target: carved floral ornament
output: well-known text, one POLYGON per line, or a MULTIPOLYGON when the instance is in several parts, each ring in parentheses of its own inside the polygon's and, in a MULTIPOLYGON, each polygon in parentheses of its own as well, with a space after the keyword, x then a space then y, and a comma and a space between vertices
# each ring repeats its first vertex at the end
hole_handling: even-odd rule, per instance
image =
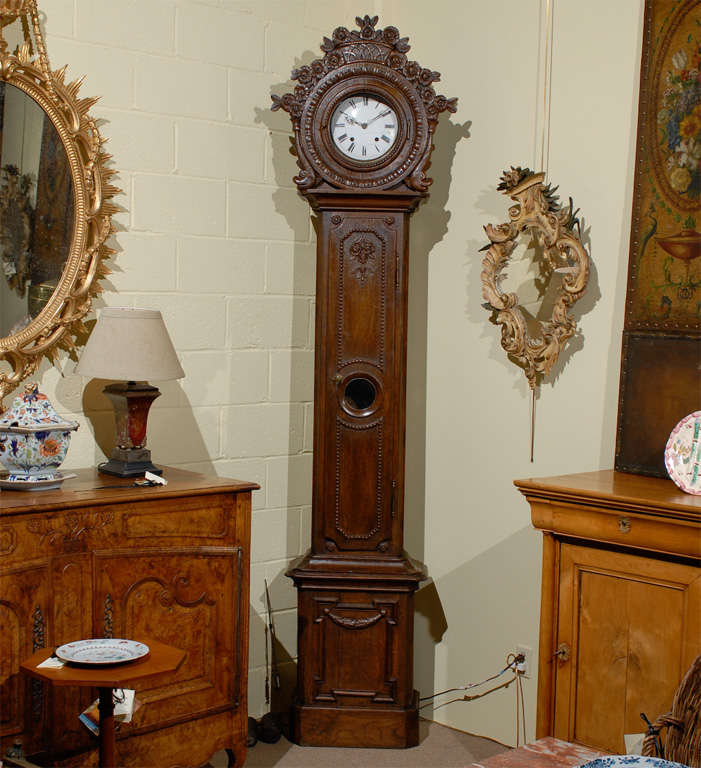
POLYGON ((482 262, 482 295, 495 323, 501 326, 501 343, 510 360, 524 370, 531 389, 535 389, 541 378, 550 372, 566 342, 576 332, 576 323, 569 313, 569 309, 585 292, 589 275, 589 257, 582 243, 578 217, 571 199, 568 207, 561 207, 554 189, 544 183, 545 174, 513 167, 503 173, 498 189, 516 202, 509 209, 509 221, 503 224, 484 227, 490 243, 481 250, 486 252, 482 262), (562 275, 561 284, 554 299, 551 317, 546 321, 538 321, 539 336, 531 336, 516 293, 504 293, 500 286, 512 254, 522 233, 529 233, 543 250, 548 271, 562 275))
POLYGON ((432 85, 440 79, 440 73, 424 67, 406 57, 410 47, 407 37, 401 37, 398 29, 392 26, 376 30, 378 16, 356 17, 357 31, 338 26, 329 38, 325 36, 320 47, 325 56, 292 71, 291 78, 298 83, 293 92, 272 96, 272 111, 282 109, 290 114, 294 131, 293 146, 300 172, 294 179, 300 190, 305 191, 325 181, 336 187, 373 188, 395 187, 404 181, 409 189, 424 192, 432 182, 425 175, 432 147, 431 139, 440 113, 457 111, 457 99, 438 95, 432 85), (382 164, 382 171, 353 173, 353 166, 344 163, 343 158, 334 158, 332 149, 323 147, 324 131, 328 124, 328 103, 337 100, 342 88, 357 82, 359 89, 378 93, 396 103, 399 112, 412 119, 402 119, 406 134, 400 148, 382 164))
POLYGON ((351 245, 350 254, 351 260, 355 262, 357 266, 353 270, 353 275, 363 284, 369 276, 375 272, 376 266, 375 262, 376 256, 376 249, 375 244, 366 238, 362 238, 351 245))
POLYGON ((41 312, 24 328, 0 339, 0 361, 8 361, 11 373, 0 372, 0 414, 3 410, 2 398, 35 372, 44 355, 55 363, 59 347, 73 354, 78 340, 88 335, 82 321, 91 308, 92 298, 102 291, 99 281, 110 273, 104 261, 115 251, 106 244, 114 229, 110 218, 120 209, 110 200, 121 191, 109 181, 116 172, 107 166, 111 157, 102 150, 103 140, 90 111, 97 98, 80 98, 79 93, 83 78, 66 83, 66 68, 51 70, 42 34, 36 0, 0 0, 0 80, 19 89, 38 103, 57 131, 66 154, 73 186, 74 217, 70 250, 57 286, 41 312), (21 16, 25 41, 16 51, 10 51, 1 29, 13 21, 21 16))

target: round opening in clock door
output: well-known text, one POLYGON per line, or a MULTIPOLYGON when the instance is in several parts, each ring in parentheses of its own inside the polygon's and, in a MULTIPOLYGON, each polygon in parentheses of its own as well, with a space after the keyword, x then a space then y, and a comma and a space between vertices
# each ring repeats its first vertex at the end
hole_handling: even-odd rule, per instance
POLYGON ((346 403, 351 408, 356 411, 365 411, 373 405, 376 397, 376 390, 374 384, 368 379, 364 377, 358 377, 350 380, 346 385, 344 395, 346 403))

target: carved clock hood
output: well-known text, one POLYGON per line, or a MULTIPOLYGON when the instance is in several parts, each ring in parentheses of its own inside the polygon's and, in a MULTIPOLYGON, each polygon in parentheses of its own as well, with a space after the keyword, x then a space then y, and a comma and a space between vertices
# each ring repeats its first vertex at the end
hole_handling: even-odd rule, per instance
POLYGON ((330 38, 325 37, 321 46, 324 56, 292 71, 291 79, 299 82, 293 92, 272 97, 274 111, 282 108, 290 114, 294 130, 294 149, 301 172, 293 179, 301 191, 323 189, 325 183, 338 189, 374 190, 396 188, 425 192, 433 181, 425 176, 430 163, 433 135, 440 113, 446 111, 455 113, 458 99, 438 95, 432 84, 440 80, 440 74, 406 57, 410 47, 407 37, 401 37, 397 27, 375 28, 379 17, 356 17, 359 30, 337 27, 330 38), (339 93, 354 92, 359 87, 363 89, 376 88, 386 95, 392 94, 402 108, 404 134, 390 158, 384 158, 376 172, 368 172, 368 168, 350 168, 332 154, 327 128, 331 116, 329 106, 337 102, 339 93))

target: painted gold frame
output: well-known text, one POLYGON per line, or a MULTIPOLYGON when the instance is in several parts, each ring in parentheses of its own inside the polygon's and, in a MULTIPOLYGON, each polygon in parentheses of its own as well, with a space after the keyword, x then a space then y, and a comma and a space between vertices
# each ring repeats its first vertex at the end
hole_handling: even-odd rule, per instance
POLYGON ((501 343, 510 360, 524 370, 531 390, 535 389, 541 378, 550 372, 566 342, 576 332, 576 322, 569 313, 569 308, 584 294, 588 281, 590 265, 588 254, 581 241, 578 219, 571 200, 568 208, 560 206, 554 189, 544 183, 545 174, 515 167, 504 172, 498 189, 515 202, 509 209, 509 222, 495 226, 484 226, 490 243, 482 249, 486 254, 482 262, 482 294, 494 323, 502 326, 501 343), (550 320, 539 322, 540 336, 531 336, 516 293, 504 293, 500 286, 506 266, 522 232, 532 234, 542 249, 551 270, 562 274, 562 284, 554 298, 550 320))
POLYGON ((3 410, 2 399, 28 377, 35 373, 43 356, 55 363, 59 347, 73 353, 78 338, 88 334, 82 320, 91 308, 92 298, 102 290, 98 281, 110 273, 104 262, 115 251, 106 244, 114 229, 111 218, 119 209, 110 199, 121 191, 109 182, 116 170, 107 167, 110 156, 102 151, 103 140, 89 111, 98 99, 78 97, 83 77, 67 84, 65 80, 66 68, 51 71, 42 35, 36 0, 0 0, 0 79, 20 89, 36 101, 50 118, 60 137, 68 158, 74 192, 74 222, 71 246, 61 277, 52 295, 42 310, 27 326, 17 333, 0 338, 0 360, 9 361, 11 373, 0 373, 0 414, 3 410), (1 28, 21 15, 26 40, 18 50, 10 52, 1 28))

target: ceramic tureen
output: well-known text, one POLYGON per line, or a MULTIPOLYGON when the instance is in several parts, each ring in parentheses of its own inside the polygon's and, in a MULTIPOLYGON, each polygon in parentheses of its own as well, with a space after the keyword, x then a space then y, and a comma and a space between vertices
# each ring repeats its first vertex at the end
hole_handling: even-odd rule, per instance
POLYGON ((12 408, 0 417, 0 461, 10 475, 1 479, 2 487, 23 488, 30 490, 48 489, 58 487, 65 477, 57 470, 66 457, 72 432, 78 428, 78 422, 64 420, 58 416, 47 397, 39 391, 36 382, 26 385, 24 394, 14 400, 12 408))

